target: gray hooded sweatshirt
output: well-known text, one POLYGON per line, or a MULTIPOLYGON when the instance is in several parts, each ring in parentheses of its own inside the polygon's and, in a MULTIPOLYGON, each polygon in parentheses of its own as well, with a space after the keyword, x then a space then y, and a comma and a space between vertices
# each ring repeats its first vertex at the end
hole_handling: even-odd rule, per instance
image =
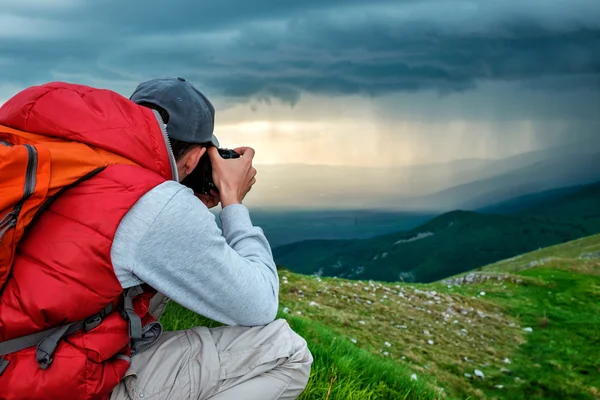
MULTIPOLYGON (((146 282, 163 295, 157 298, 169 298, 194 312, 225 324, 251 326, 264 325, 274 320, 278 309, 279 279, 269 244, 261 228, 253 226, 248 209, 242 204, 229 205, 220 211, 222 231, 217 224, 215 215, 195 196, 192 190, 178 183, 177 174, 174 170, 174 179, 160 184, 141 197, 123 218, 116 232, 111 250, 111 258, 116 275, 124 289, 146 282)), ((167 147, 173 164, 172 151, 167 139, 167 147)), ((165 126, 159 121, 164 133, 165 126)))

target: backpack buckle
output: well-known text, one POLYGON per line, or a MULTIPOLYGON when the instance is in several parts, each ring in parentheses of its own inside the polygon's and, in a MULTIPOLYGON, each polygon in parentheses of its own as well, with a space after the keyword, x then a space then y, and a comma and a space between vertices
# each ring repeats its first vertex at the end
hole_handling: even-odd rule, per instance
POLYGON ((84 325, 84 329, 86 332, 91 330, 99 326, 103 319, 100 315, 96 315, 92 317, 85 321, 84 325))

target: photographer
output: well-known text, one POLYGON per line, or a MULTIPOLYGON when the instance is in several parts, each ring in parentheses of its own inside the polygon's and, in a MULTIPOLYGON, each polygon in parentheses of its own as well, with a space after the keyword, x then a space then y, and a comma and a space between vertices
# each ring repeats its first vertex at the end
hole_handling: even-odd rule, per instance
POLYGON ((261 229, 253 225, 243 200, 256 181, 252 160, 255 152, 247 146, 226 152, 213 135, 215 110, 205 96, 183 78, 150 80, 139 85, 130 99, 109 90, 65 82, 52 82, 23 89, 0 107, 0 177, 0 399, 7 399, 197 399, 296 399, 307 385, 313 360, 305 340, 293 331, 284 319, 277 320, 279 281, 270 246, 261 229), (169 299, 199 314, 227 325, 211 329, 202 326, 164 333, 159 320, 169 299), (221 203, 222 231, 209 209, 221 203))
POLYGON ((256 171, 252 166, 254 150, 248 147, 234 149, 241 156, 236 159, 223 159, 217 150, 219 144, 213 133, 215 112, 211 103, 191 84, 182 78, 153 80, 140 84, 131 97, 133 101, 156 111, 168 136, 176 162, 178 182, 184 182, 203 158, 210 157, 216 191, 206 194, 194 194, 192 190, 175 181, 166 181, 142 197, 123 219, 116 233, 111 253, 116 274, 124 288, 146 282, 160 293, 153 301, 154 316, 159 318, 168 298, 201 315, 232 326, 209 329, 201 327, 179 332, 167 332, 148 350, 134 357, 128 375, 113 395, 113 399, 132 398, 139 390, 152 395, 175 385, 169 398, 254 399, 294 399, 303 391, 308 379, 312 358, 304 340, 292 331, 285 320, 273 321, 277 312, 279 281, 269 244, 261 229, 252 225, 248 209, 241 203, 256 181, 256 171), (222 234, 208 209, 221 202, 222 234))

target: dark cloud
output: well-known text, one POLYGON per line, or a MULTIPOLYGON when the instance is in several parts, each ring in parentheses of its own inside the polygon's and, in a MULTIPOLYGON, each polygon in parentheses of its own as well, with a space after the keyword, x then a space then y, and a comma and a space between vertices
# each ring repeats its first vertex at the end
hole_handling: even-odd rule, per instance
POLYGON ((18 2, 0 0, 0 77, 0 85, 21 86, 57 79, 78 81, 91 84, 105 84, 128 93, 143 79, 167 75, 185 76, 215 96, 236 101, 277 98, 292 103, 297 102, 303 92, 331 95, 356 94, 374 96, 396 92, 432 90, 444 93, 471 89, 483 81, 511 81, 542 90, 562 90, 583 87, 600 90, 600 4, 597 0, 531 1, 525 6, 515 0, 361 1, 338 0, 334 1, 231 0, 214 2, 173 0, 168 2, 154 0, 77 2, 73 0, 25 0, 18 2))

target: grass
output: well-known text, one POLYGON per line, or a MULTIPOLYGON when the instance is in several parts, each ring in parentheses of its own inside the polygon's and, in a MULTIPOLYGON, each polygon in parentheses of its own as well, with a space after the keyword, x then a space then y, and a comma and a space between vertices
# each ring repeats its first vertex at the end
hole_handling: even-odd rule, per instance
MULTIPOLYGON (((581 254, 600 252, 600 234, 541 250, 488 266, 443 282, 428 284, 410 284, 355 281, 299 275, 281 269, 280 313, 300 335, 306 338, 315 359, 309 383, 300 399, 424 399, 442 398, 463 399, 600 399, 600 258, 580 258, 581 254), (483 374, 483 378, 477 377, 475 370, 483 374), (412 373, 418 381, 411 380, 412 373)), ((181 329, 198 325, 215 326, 216 324, 171 303, 162 321, 167 329, 181 329)))
POLYGON ((336 399, 340 400, 387 399, 434 399, 435 397, 424 384, 410 380, 410 373, 407 367, 375 356, 366 351, 357 348, 352 344, 323 326, 319 324, 292 316, 289 320, 291 327, 308 341, 315 361, 312 367, 312 376, 306 389, 300 399, 336 399))

